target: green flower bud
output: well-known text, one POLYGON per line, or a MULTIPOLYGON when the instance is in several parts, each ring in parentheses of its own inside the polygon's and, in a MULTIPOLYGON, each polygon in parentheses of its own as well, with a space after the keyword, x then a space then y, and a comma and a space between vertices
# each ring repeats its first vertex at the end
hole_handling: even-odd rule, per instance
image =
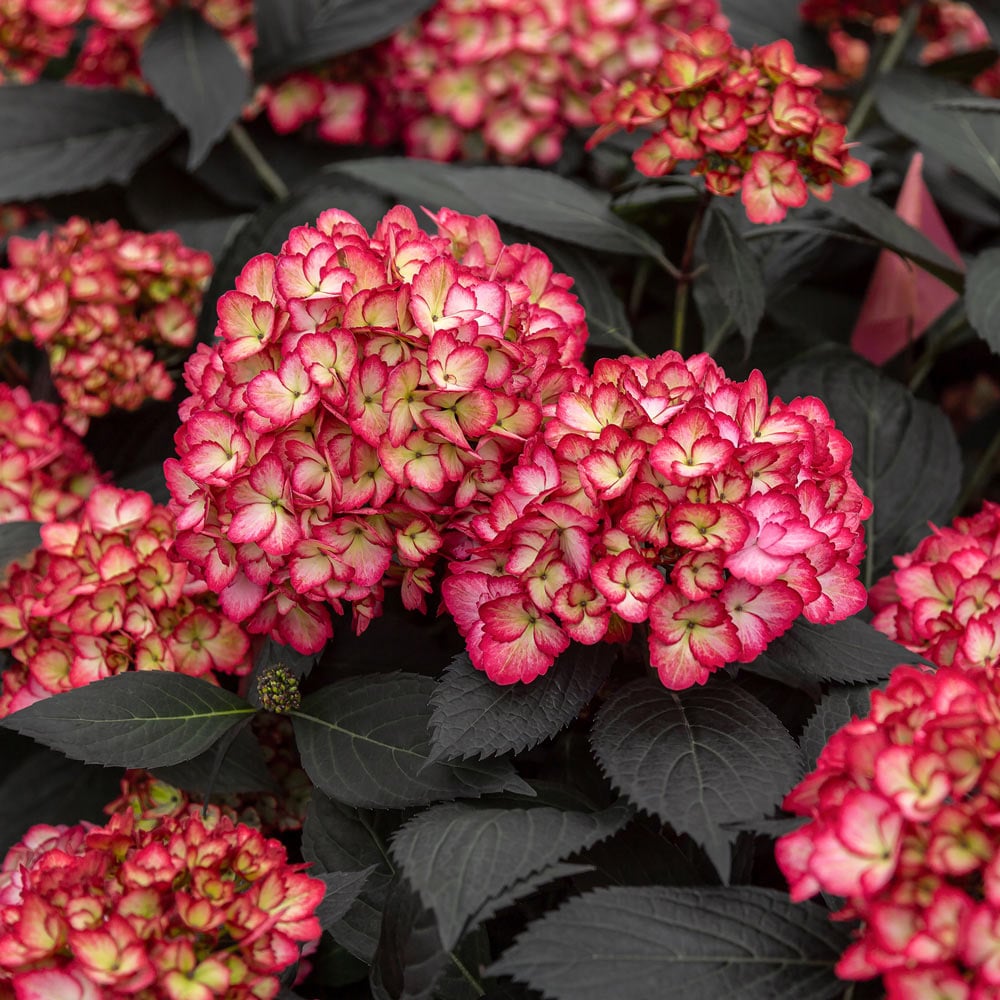
POLYGON ((301 694, 298 680, 292 672, 282 664, 275 664, 262 671, 257 681, 257 693, 262 707, 276 713, 284 713, 298 708, 301 703, 301 694))

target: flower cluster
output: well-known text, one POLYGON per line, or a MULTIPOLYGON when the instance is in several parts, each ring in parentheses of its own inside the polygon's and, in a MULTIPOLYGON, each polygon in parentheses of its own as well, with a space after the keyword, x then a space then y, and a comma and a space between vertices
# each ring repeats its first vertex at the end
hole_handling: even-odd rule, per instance
POLYGON ((83 1000, 212 1000, 272 1000, 280 991, 279 973, 297 961, 302 944, 319 938, 321 926, 314 914, 324 894, 323 883, 304 874, 301 865, 288 864, 285 847, 251 828, 217 815, 166 817, 150 828, 125 811, 100 828, 85 824, 69 827, 34 826, 8 853, 0 870, 0 990, 12 989, 18 1000, 49 1000, 60 996, 83 1000))
POLYGON ((1000 659, 1000 505, 986 502, 982 510, 972 516, 956 518, 949 527, 933 528, 933 533, 922 541, 912 553, 894 557, 895 571, 875 584, 869 595, 869 606, 876 612, 872 624, 890 638, 940 666, 954 666, 969 670, 995 667, 1000 659))
MULTIPOLYGON (((891 35, 898 29, 902 12, 906 4, 903 0, 880 0, 876 2, 859 2, 855 0, 804 0, 799 9, 803 20, 827 31, 827 38, 837 62, 837 73, 828 75, 823 86, 840 87, 863 76, 869 57, 869 46, 866 41, 849 33, 846 27, 861 26, 880 35, 891 35)), ((922 63, 931 64, 950 57, 989 48, 991 41, 988 28, 971 5, 950 0, 913 0, 921 5, 915 32, 926 40, 919 57, 922 63)), ((978 75, 972 82, 972 87, 988 96, 997 96, 1000 92, 1000 64, 996 64, 978 75)))
POLYGON ((77 512, 98 482, 98 469, 79 438, 63 424, 57 407, 53 404, 33 402, 26 389, 0 383, 0 524, 15 521, 47 522, 66 518, 77 512))
POLYGON ((469 523, 478 540, 452 561, 442 587, 444 600, 466 640, 471 660, 497 682, 529 681, 544 672, 571 640, 586 643, 621 640, 635 623, 649 622, 650 659, 665 686, 679 690, 706 681, 713 670, 727 663, 752 660, 801 613, 813 622, 833 622, 862 609, 866 593, 855 577, 864 550, 862 522, 872 509, 850 472, 851 448, 818 399, 770 400, 759 371, 743 383, 730 380, 706 354, 687 359, 670 351, 655 360, 605 359, 560 397, 542 432, 527 444, 508 484, 493 498, 489 510, 469 523))
POLYGON ((834 183, 851 187, 870 176, 866 163, 850 156, 845 127, 826 118, 818 106, 820 71, 796 63, 791 46, 785 39, 749 51, 735 46, 726 32, 706 27, 687 35, 677 33, 673 47, 664 53, 653 70, 608 87, 593 101, 593 112, 602 126, 590 140, 591 146, 619 129, 652 126, 660 129, 632 155, 637 168, 649 177, 673 172, 679 161, 696 161, 692 172, 704 175, 709 192, 730 197, 739 192, 751 222, 772 223, 783 220, 789 208, 804 206, 810 192, 824 201, 831 197, 834 183))
MULTIPOLYGON (((253 729, 263 751, 267 767, 274 783, 274 790, 214 796, 208 810, 214 815, 225 815, 234 821, 255 827, 268 836, 302 828, 312 788, 299 760, 290 723, 285 719, 257 715, 253 721, 253 729)), ((128 770, 121 782, 121 794, 104 809, 109 816, 127 810, 133 813, 139 826, 148 829, 167 817, 178 818, 202 813, 206 807, 201 797, 193 796, 141 770, 128 770)))
POLYGON ((727 25, 716 0, 489 0, 473 5, 464 0, 440 0, 430 11, 380 45, 374 107, 389 106, 410 155, 440 159, 483 155, 516 161, 530 159, 547 164, 557 159, 569 129, 594 124, 589 104, 604 80, 619 81, 631 74, 652 68, 677 29, 688 30, 706 24, 727 25))
POLYGON ((862 920, 856 938, 838 962, 836 973, 844 979, 866 979, 882 975, 890 1000, 936 997, 963 1000, 995 996, 1000 979, 996 957, 1000 946, 1000 713, 994 673, 946 667, 933 674, 908 666, 896 667, 885 692, 873 692, 869 717, 852 720, 832 737, 821 754, 816 769, 786 797, 784 808, 811 821, 778 841, 776 855, 796 901, 807 899, 821 890, 846 899, 838 918, 862 920))
POLYGON ((11 337, 33 342, 47 352, 54 384, 66 404, 64 420, 83 434, 91 417, 103 415, 113 407, 134 410, 147 398, 168 399, 174 386, 157 352, 188 347, 193 342, 202 293, 212 268, 210 255, 185 247, 175 233, 164 232, 149 234, 122 230, 115 221, 93 224, 75 217, 51 233, 44 233, 33 240, 12 236, 8 244, 9 268, 0 270, 0 342, 11 337))
POLYGON ((216 610, 214 600, 173 552, 174 518, 146 494, 98 485, 76 519, 41 526, 42 544, 24 561, 13 565, 0 585, 0 648, 9 649, 13 662, 3 673, 0 718, 41 699, 132 668, 167 670, 214 679, 213 671, 241 674, 250 671, 248 635, 216 610))
POLYGON ((212 348, 202 345, 187 363, 185 378, 192 395, 182 405, 176 459, 165 464, 178 526, 177 551, 199 568, 228 616, 303 652, 318 651, 332 632, 326 602, 351 601, 358 632, 380 612, 384 585, 400 586, 406 607, 423 609, 437 557, 449 546, 448 532, 483 511, 555 398, 576 373, 587 335, 581 306, 544 254, 528 245, 503 245, 493 221, 440 210, 437 236, 424 233, 410 210, 396 206, 370 234, 346 211, 328 209, 313 226, 294 228, 279 255, 254 257, 218 304, 218 340, 212 348))
POLYGON ((139 55, 148 36, 170 10, 183 5, 192 8, 225 37, 245 65, 249 65, 256 36, 252 18, 252 0, 140 0, 0 0, 0 68, 6 77, 23 82, 36 80, 49 60, 67 55, 79 27, 85 24, 86 32, 68 79, 76 84, 146 90, 139 67, 139 55))
POLYGON ((88 0, 0 0, 0 82, 28 83, 37 80, 50 60, 67 55, 73 41, 77 22, 83 17, 88 0))

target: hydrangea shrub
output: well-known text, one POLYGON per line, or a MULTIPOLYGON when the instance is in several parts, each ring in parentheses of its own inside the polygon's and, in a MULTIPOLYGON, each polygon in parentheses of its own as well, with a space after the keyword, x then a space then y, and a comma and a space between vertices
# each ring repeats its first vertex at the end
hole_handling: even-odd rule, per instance
POLYGON ((657 1000, 676 994, 690 1000, 988 1000, 996 994, 996 539, 1000 525, 997 198, 990 6, 937 2, 763 6, 728 0, 142 0, 0 0, 0 950, 1 1000, 657 1000), (853 337, 861 301, 917 324, 894 340, 877 316, 853 337), (913 295, 886 299, 878 256, 894 255, 913 295), (920 211, 897 188, 922 163, 920 211))

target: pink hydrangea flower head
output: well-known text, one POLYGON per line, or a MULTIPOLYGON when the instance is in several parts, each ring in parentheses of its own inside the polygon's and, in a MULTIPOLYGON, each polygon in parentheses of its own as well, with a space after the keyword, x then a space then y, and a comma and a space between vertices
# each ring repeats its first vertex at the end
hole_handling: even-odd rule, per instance
POLYGON ((881 976, 889 999, 896 1000, 935 996, 966 998, 989 996, 997 985, 996 945, 1000 919, 1000 839, 997 835, 1000 799, 1000 761, 997 737, 1000 713, 994 669, 970 671, 945 666, 933 674, 907 665, 895 668, 884 692, 873 692, 868 716, 854 719, 833 735, 820 755, 815 769, 785 798, 784 809, 808 819, 801 828, 778 839, 776 857, 797 902, 824 891, 844 898, 844 907, 835 917, 861 921, 835 971, 843 979, 860 980, 881 976))
POLYGON ((85 432, 91 417, 105 415, 113 406, 134 411, 147 399, 168 399, 174 387, 161 357, 192 344, 202 294, 212 269, 210 255, 185 247, 176 234, 127 232, 114 221, 93 224, 75 217, 52 232, 30 239, 11 237, 8 244, 9 269, 0 269, 0 293, 5 307, 0 318, 0 340, 14 338, 32 342, 47 352, 54 384, 64 402, 64 420, 79 433, 85 432))
POLYGON ((319 938, 321 928, 314 913, 324 894, 323 883, 304 874, 301 865, 289 865, 283 844, 213 811, 203 817, 193 810, 182 815, 164 815, 151 824, 137 822, 131 812, 117 813, 106 826, 35 827, 7 854, 0 875, 0 988, 32 1000, 117 1000, 139 995, 204 1000, 223 995, 231 1000, 266 1000, 280 992, 279 973, 297 961, 302 946, 319 938))
POLYGON ((88 27, 74 65, 68 77, 70 83, 89 86, 110 86, 147 92, 148 87, 141 75, 140 56, 147 37, 172 9, 182 7, 192 8, 225 38, 243 64, 249 68, 256 39, 251 0, 188 0, 182 3, 177 0, 86 0, 88 27))
POLYGON ((182 405, 183 424, 176 437, 178 457, 166 469, 178 525, 178 552, 192 561, 231 618, 306 653, 320 649, 333 628, 325 605, 353 601, 355 628, 361 630, 379 611, 385 586, 400 586, 407 607, 423 609, 434 565, 463 535, 455 528, 484 512, 560 390, 584 372, 579 362, 586 338, 583 310, 570 290, 571 279, 555 272, 545 255, 528 245, 503 245, 493 221, 442 210, 434 217, 438 234, 425 234, 408 208, 393 208, 370 234, 348 213, 331 208, 312 225, 294 229, 279 254, 253 258, 218 304, 217 343, 201 347, 188 362, 185 378, 193 395, 182 405))
POLYGON ((570 129, 594 124, 589 102, 607 80, 618 82, 627 75, 650 68, 678 29, 691 30, 707 24, 728 25, 716 0, 490 0, 472 4, 462 0, 438 0, 426 13, 371 49, 292 76, 262 93, 261 100, 275 129, 286 133, 314 120, 318 135, 327 141, 345 143, 403 141, 409 155, 439 160, 486 157, 508 162, 554 162, 570 129))
POLYGON ((58 408, 54 404, 33 402, 26 389, 0 383, 0 522, 27 521, 47 522, 64 519, 76 513, 99 481, 99 474, 93 459, 78 436, 63 424, 58 408))
POLYGON ((639 171, 653 177, 672 172, 680 161, 694 161, 693 173, 705 175, 708 190, 723 197, 740 193, 750 221, 771 224, 783 220, 789 208, 804 206, 810 193, 828 201, 834 183, 851 187, 869 176, 868 165, 850 155, 843 126, 826 118, 819 106, 821 72, 797 63, 790 44, 783 39, 749 51, 736 47, 724 30, 704 26, 688 34, 675 32, 671 43, 654 64, 619 81, 609 81, 593 102, 593 113, 601 126, 590 140, 591 146, 621 128, 653 127, 655 131, 632 156, 639 171))
POLYGON ((50 60, 65 56, 71 47, 75 33, 74 29, 85 13, 86 0, 6 0, 0 9, 0 37, 4 38, 0 51, 0 79, 20 83, 30 83, 36 81, 50 60))
POLYGON ((922 540, 912 553, 894 557, 895 570, 872 587, 868 602, 875 614, 872 624, 893 640, 940 666, 957 666, 969 671, 994 667, 1000 658, 1000 587, 996 581, 1000 568, 1000 505, 988 502, 974 515, 956 518, 950 525, 942 528, 932 527, 932 534, 922 540))
POLYGON ((148 494, 98 485, 75 518, 42 526, 42 545, 23 561, 12 564, 0 584, 0 648, 9 650, 12 663, 3 673, 0 717, 40 700, 128 669, 170 670, 215 680, 216 672, 242 674, 249 672, 249 636, 217 610, 216 602, 174 549, 175 520, 165 508, 154 505, 148 494))
POLYGON ((601 359, 590 377, 577 377, 544 417, 541 430, 526 444, 508 482, 492 497, 488 509, 460 525, 469 541, 451 561, 442 588, 446 605, 464 637, 472 662, 499 683, 527 682, 545 671, 571 640, 589 644, 622 639, 635 624, 648 623, 650 660, 666 687, 679 690, 703 682, 722 664, 751 661, 801 614, 815 622, 835 622, 863 608, 866 594, 856 575, 864 551, 862 522, 872 511, 850 471, 851 449, 818 399, 770 400, 759 371, 743 383, 731 381, 706 354, 689 358, 670 352, 653 359, 601 359))

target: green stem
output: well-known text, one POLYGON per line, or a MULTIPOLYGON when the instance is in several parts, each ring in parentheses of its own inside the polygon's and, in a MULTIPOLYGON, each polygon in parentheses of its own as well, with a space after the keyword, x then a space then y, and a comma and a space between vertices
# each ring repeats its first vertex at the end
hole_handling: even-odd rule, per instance
POLYGON ((237 149, 246 160, 260 181, 277 200, 282 200, 288 197, 289 189, 280 176, 268 162, 243 125, 237 122, 232 125, 229 130, 229 137, 237 149))
POLYGON ((650 273, 651 267, 648 259, 642 259, 636 269, 630 292, 628 307, 630 317, 634 318, 638 315, 643 297, 650 273))
POLYGON ((673 349, 679 353, 683 353, 687 308, 690 286, 694 277, 692 269, 696 244, 707 209, 712 196, 709 192, 704 192, 700 199, 689 227, 677 282, 674 306, 673 335, 673 349))
POLYGON ((928 375, 938 359, 951 345, 957 336, 965 327, 967 321, 964 312, 960 312, 933 343, 929 344, 916 366, 908 382, 908 387, 911 392, 916 392, 928 375))
POLYGON ((961 494, 954 509, 957 516, 981 491, 996 468, 1000 455, 1000 431, 998 431, 984 452, 961 494))
POLYGON ((485 997, 486 993, 479 982, 454 952, 449 952, 449 957, 473 989, 478 997, 485 997))
POLYGON ((854 139, 867 123, 874 103, 876 86, 880 78, 888 74, 898 62, 917 25, 922 4, 919 0, 913 0, 906 7, 897 30, 886 45, 875 71, 870 76, 865 89, 858 101, 847 124, 847 138, 854 139))

